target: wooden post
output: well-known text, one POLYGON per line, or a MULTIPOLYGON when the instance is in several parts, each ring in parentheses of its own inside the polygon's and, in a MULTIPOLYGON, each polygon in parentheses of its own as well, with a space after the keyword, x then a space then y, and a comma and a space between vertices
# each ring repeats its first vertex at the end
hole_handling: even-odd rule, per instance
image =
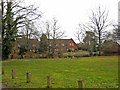
POLYGON ((26 83, 30 83, 31 81, 31 74, 32 73, 28 72, 26 74, 26 83))
POLYGON ((14 69, 12 69, 12 79, 15 79, 15 74, 16 74, 14 69))
POLYGON ((4 75, 4 68, 2 66, 2 75, 4 75))
POLYGON ((47 76, 47 88, 51 88, 52 87, 51 84, 51 77, 49 76, 47 76))
POLYGON ((78 80, 78 88, 84 88, 84 80, 78 80))

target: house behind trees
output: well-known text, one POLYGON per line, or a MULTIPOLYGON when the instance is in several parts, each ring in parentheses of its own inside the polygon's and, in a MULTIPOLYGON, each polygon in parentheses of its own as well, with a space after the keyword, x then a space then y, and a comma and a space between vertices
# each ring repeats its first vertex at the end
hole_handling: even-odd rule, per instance
POLYGON ((55 57, 53 58, 58 57, 63 57, 62 53, 63 54, 65 52, 71 51, 72 52, 78 49, 78 47, 76 43, 75 43, 73 39, 58 39, 52 40, 54 39, 48 39, 48 41, 46 42, 48 46, 48 50, 46 52, 48 53, 40 52, 39 51, 40 47, 41 49, 40 45, 40 41, 39 41, 36 39, 27 39, 25 37, 19 38, 16 39, 13 52, 11 54, 14 56, 13 58, 18 58, 19 52, 19 47, 24 46, 27 48, 27 52, 25 53, 32 53, 28 55, 30 55, 28 58, 34 57, 34 54, 37 54, 36 58, 40 58, 41 57, 40 54, 44 54, 48 55, 49 53, 50 57, 55 57), (54 53, 54 54, 51 53, 55 52, 54 53), (16 56, 13 55, 18 55, 16 56), (54 44, 53 42, 54 40, 54 44), (55 56, 52 56, 53 55, 55 56))
POLYGON ((27 49, 28 51, 36 53, 38 52, 39 45, 39 41, 36 39, 30 39, 26 40, 25 38, 17 38, 15 42, 15 45, 14 49, 16 50, 20 50, 18 48, 22 46, 23 44, 27 49))
POLYGON ((62 53, 67 52, 69 51, 70 53, 70 51, 73 52, 78 49, 78 47, 76 43, 75 43, 73 39, 58 39, 54 40, 52 39, 47 40, 49 41, 49 49, 50 47, 49 51, 51 52, 49 52, 52 56, 54 52, 54 57, 62 57, 62 53))

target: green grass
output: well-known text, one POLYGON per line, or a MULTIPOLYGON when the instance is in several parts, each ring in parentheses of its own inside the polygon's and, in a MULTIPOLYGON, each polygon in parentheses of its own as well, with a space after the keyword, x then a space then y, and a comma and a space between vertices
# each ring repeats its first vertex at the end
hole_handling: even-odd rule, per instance
POLYGON ((89 55, 89 52, 88 51, 78 50, 80 51, 70 52, 63 53, 63 55, 74 55, 77 56, 75 55, 80 56, 89 55))
POLYGON ((2 60, 0 60, 0 84, 2 81, 2 60))
POLYGON ((118 86, 118 57, 116 56, 102 56, 100 57, 90 57, 75 59, 38 59, 26 60, 28 59, 21 60, 17 60, 3 61, 3 63, 2 63, 5 70, 5 74, 3 77, 3 82, 9 84, 7 85, 13 86, 25 88, 46 88, 46 81, 47 75, 51 75, 52 79, 52 87, 55 88, 77 88, 77 80, 84 79, 85 83, 85 88, 117 88, 118 86), (26 83, 26 78, 25 76, 27 71, 31 72, 32 76, 32 82, 30 83, 26 83), (14 68, 16 71, 16 79, 11 80, 11 70, 14 68))

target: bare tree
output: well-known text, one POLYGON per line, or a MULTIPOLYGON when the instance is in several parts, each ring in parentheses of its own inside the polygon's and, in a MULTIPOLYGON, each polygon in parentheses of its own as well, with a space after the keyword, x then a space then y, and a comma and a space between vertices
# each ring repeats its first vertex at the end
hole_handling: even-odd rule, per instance
POLYGON ((75 33, 74 35, 77 39, 79 42, 80 44, 82 42, 84 37, 85 37, 85 29, 83 25, 81 24, 79 24, 77 29, 78 29, 75 33))
POLYGON ((35 22, 35 20, 40 18, 41 17, 41 13, 40 13, 36 10, 38 9, 33 6, 34 5, 24 6, 22 2, 24 1, 16 0, 2 0, 1 4, 2 10, 2 42, 4 43, 2 43, 4 47, 2 49, 3 54, 2 54, 4 59, 7 59, 8 58, 10 53, 11 53, 14 41, 16 40, 14 39, 18 36, 18 32, 22 27, 22 30, 24 30, 23 28, 26 27, 26 18, 27 18, 29 22, 35 22))
MULTIPOLYGON (((57 39, 60 39, 64 37, 65 32, 64 31, 60 31, 60 27, 58 25, 58 20, 55 18, 52 19, 54 20, 50 23, 47 22, 46 25, 46 33, 48 38, 48 42, 50 43, 51 41, 51 46, 48 48, 52 48, 51 49, 50 51, 52 52, 50 52, 53 58, 55 55, 56 43, 57 39)), ((50 45, 50 44, 47 44, 49 45, 50 45)))
POLYGON ((24 6, 23 1, 24 3, 24 0, 20 1, 22 0, 3 0, 2 4, 3 10, 2 8, 3 17, 6 17, 6 13, 8 5, 7 7, 8 2, 9 3, 11 3, 11 8, 13 19, 17 25, 17 29, 18 28, 26 26, 26 22, 25 24, 26 20, 26 17, 30 23, 31 21, 34 22, 35 22, 36 19, 39 19, 39 16, 40 18, 42 13, 37 10, 39 8, 35 7, 33 6, 35 5, 24 6))
POLYGON ((98 38, 98 47, 99 55, 101 55, 101 49, 102 37, 103 35, 106 31, 107 27, 111 25, 111 24, 108 18, 108 11, 106 9, 102 9, 100 5, 96 11, 92 11, 92 15, 89 17, 89 21, 90 20, 88 25, 87 26, 85 25, 87 29, 91 30, 91 31, 95 32, 98 38))
POLYGON ((52 39, 59 39, 64 37, 65 32, 61 31, 60 30, 60 26, 58 26, 58 20, 55 18, 53 18, 53 20, 51 24, 51 31, 50 35, 52 39))
POLYGON ((49 43, 50 41, 50 24, 48 20, 45 25, 47 26, 45 26, 46 28, 46 35, 48 40, 47 41, 48 49, 47 47, 48 54, 49 59, 50 57, 50 49, 51 47, 49 43))
POLYGON ((19 36, 24 36, 28 39, 32 38, 39 39, 40 35, 41 35, 40 31, 38 31, 36 27, 34 22, 30 21, 32 22, 27 21, 29 20, 27 19, 26 18, 25 27, 21 28, 21 30, 19 30, 19 36))
POLYGON ((114 29, 113 27, 113 31, 114 37, 113 38, 118 42, 120 43, 120 25, 115 24, 114 26, 113 24, 114 29))

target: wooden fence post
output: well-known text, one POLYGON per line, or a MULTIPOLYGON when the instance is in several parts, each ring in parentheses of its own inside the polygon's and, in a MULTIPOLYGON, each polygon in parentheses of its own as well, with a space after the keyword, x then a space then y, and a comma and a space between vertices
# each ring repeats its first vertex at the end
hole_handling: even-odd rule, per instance
POLYGON ((52 87, 51 84, 52 84, 51 81, 51 76, 47 76, 47 88, 51 88, 52 87))
POLYGON ((16 74, 14 69, 12 69, 12 79, 15 79, 15 74, 16 74))
POLYGON ((84 88, 84 80, 78 80, 78 88, 84 88))
POLYGON ((31 81, 31 74, 32 73, 28 72, 26 74, 26 83, 30 83, 31 81))
POLYGON ((2 66, 2 75, 4 75, 4 68, 2 66))

